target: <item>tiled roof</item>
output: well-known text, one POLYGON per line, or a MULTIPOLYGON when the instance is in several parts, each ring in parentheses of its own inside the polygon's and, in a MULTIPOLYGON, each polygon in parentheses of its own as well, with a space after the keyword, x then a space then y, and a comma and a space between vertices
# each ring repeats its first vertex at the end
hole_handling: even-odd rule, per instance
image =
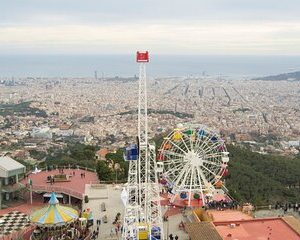
POLYGON ((294 217, 292 216, 286 216, 282 218, 290 227, 300 235, 300 221, 294 217))
POLYGON ((186 231, 187 231, 191 240, 222 240, 222 238, 217 231, 212 223, 208 222, 198 222, 196 223, 187 223, 185 226, 186 231))

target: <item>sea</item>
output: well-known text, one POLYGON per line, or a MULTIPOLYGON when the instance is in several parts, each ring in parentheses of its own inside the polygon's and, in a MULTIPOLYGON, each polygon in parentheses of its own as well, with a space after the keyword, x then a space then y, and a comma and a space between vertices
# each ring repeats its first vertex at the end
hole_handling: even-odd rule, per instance
MULTIPOLYGON (((147 67, 148 75, 155 77, 188 76, 216 75, 226 77, 241 78, 265 76, 296 71, 300 71, 300 56, 246 56, 192 55, 150 55, 150 62, 147 67)), ((138 67, 136 63, 134 55, 20 55, 0 55, 0 78, 21 77, 94 77, 97 70, 97 77, 130 77, 138 74, 138 67)))

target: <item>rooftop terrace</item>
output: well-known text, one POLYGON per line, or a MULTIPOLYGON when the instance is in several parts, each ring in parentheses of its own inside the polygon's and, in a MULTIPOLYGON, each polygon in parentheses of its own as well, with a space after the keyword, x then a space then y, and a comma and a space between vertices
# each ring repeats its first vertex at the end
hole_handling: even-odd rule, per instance
POLYGON ((224 240, 250 240, 248 239, 255 240, 280 240, 284 239, 293 240, 299 240, 300 236, 294 229, 281 218, 269 218, 267 219, 254 219, 248 220, 234 221, 214 222, 215 227, 224 240))
POLYGON ((28 179, 24 179, 20 182, 25 185, 29 184, 27 183, 30 178, 32 181, 32 187, 33 191, 40 192, 51 192, 53 191, 57 193, 62 193, 67 194, 80 199, 83 199, 83 195, 85 191, 85 185, 88 184, 98 182, 98 178, 96 173, 79 169, 64 169, 64 174, 69 175, 69 181, 59 182, 55 182, 52 184, 47 181, 47 177, 52 175, 52 176, 61 174, 58 170, 46 171, 42 171, 38 173, 33 174, 33 173, 28 176, 28 179))

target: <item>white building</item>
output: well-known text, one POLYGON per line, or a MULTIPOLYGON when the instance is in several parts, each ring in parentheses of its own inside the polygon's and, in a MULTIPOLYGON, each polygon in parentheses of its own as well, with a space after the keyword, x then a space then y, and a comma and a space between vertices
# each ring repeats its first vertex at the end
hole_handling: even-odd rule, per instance
POLYGON ((290 147, 300 147, 300 141, 296 141, 298 140, 294 141, 288 141, 289 148, 290 147))
POLYGON ((13 198, 15 197, 15 192, 19 190, 21 186, 19 184, 19 177, 23 177, 26 171, 26 170, 25 166, 16 161, 9 157, 5 156, 0 156, 0 210, 2 205, 2 200, 4 200, 8 201, 13 198))
POLYGON ((38 128, 33 128, 31 134, 32 137, 35 138, 52 139, 52 133, 49 127, 42 127, 38 128))

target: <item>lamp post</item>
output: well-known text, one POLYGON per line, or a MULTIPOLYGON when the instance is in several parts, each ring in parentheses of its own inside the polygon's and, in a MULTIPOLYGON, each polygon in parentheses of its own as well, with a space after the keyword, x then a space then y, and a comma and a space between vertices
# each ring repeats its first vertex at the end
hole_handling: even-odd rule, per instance
MULTIPOLYGON (((169 219, 167 217, 167 234, 166 239, 168 239, 169 235, 169 219)), ((169 209, 171 207, 168 207, 168 211, 169 209)))
POLYGON ((29 179, 28 184, 29 182, 30 192, 30 203, 32 206, 32 200, 33 202, 32 197, 32 179, 29 179))
MULTIPOLYGON (((166 220, 167 228, 165 239, 167 240, 169 235, 169 220, 167 216, 165 219, 166 220)), ((167 208, 167 210, 165 214, 169 212, 168 211, 170 210, 170 205, 168 205, 167 208)))
POLYGON ((0 211, 2 208, 2 181, 0 181, 0 211))
POLYGON ((114 169, 116 173, 116 185, 117 183, 117 173, 120 168, 120 164, 119 163, 115 163, 114 165, 114 169))

